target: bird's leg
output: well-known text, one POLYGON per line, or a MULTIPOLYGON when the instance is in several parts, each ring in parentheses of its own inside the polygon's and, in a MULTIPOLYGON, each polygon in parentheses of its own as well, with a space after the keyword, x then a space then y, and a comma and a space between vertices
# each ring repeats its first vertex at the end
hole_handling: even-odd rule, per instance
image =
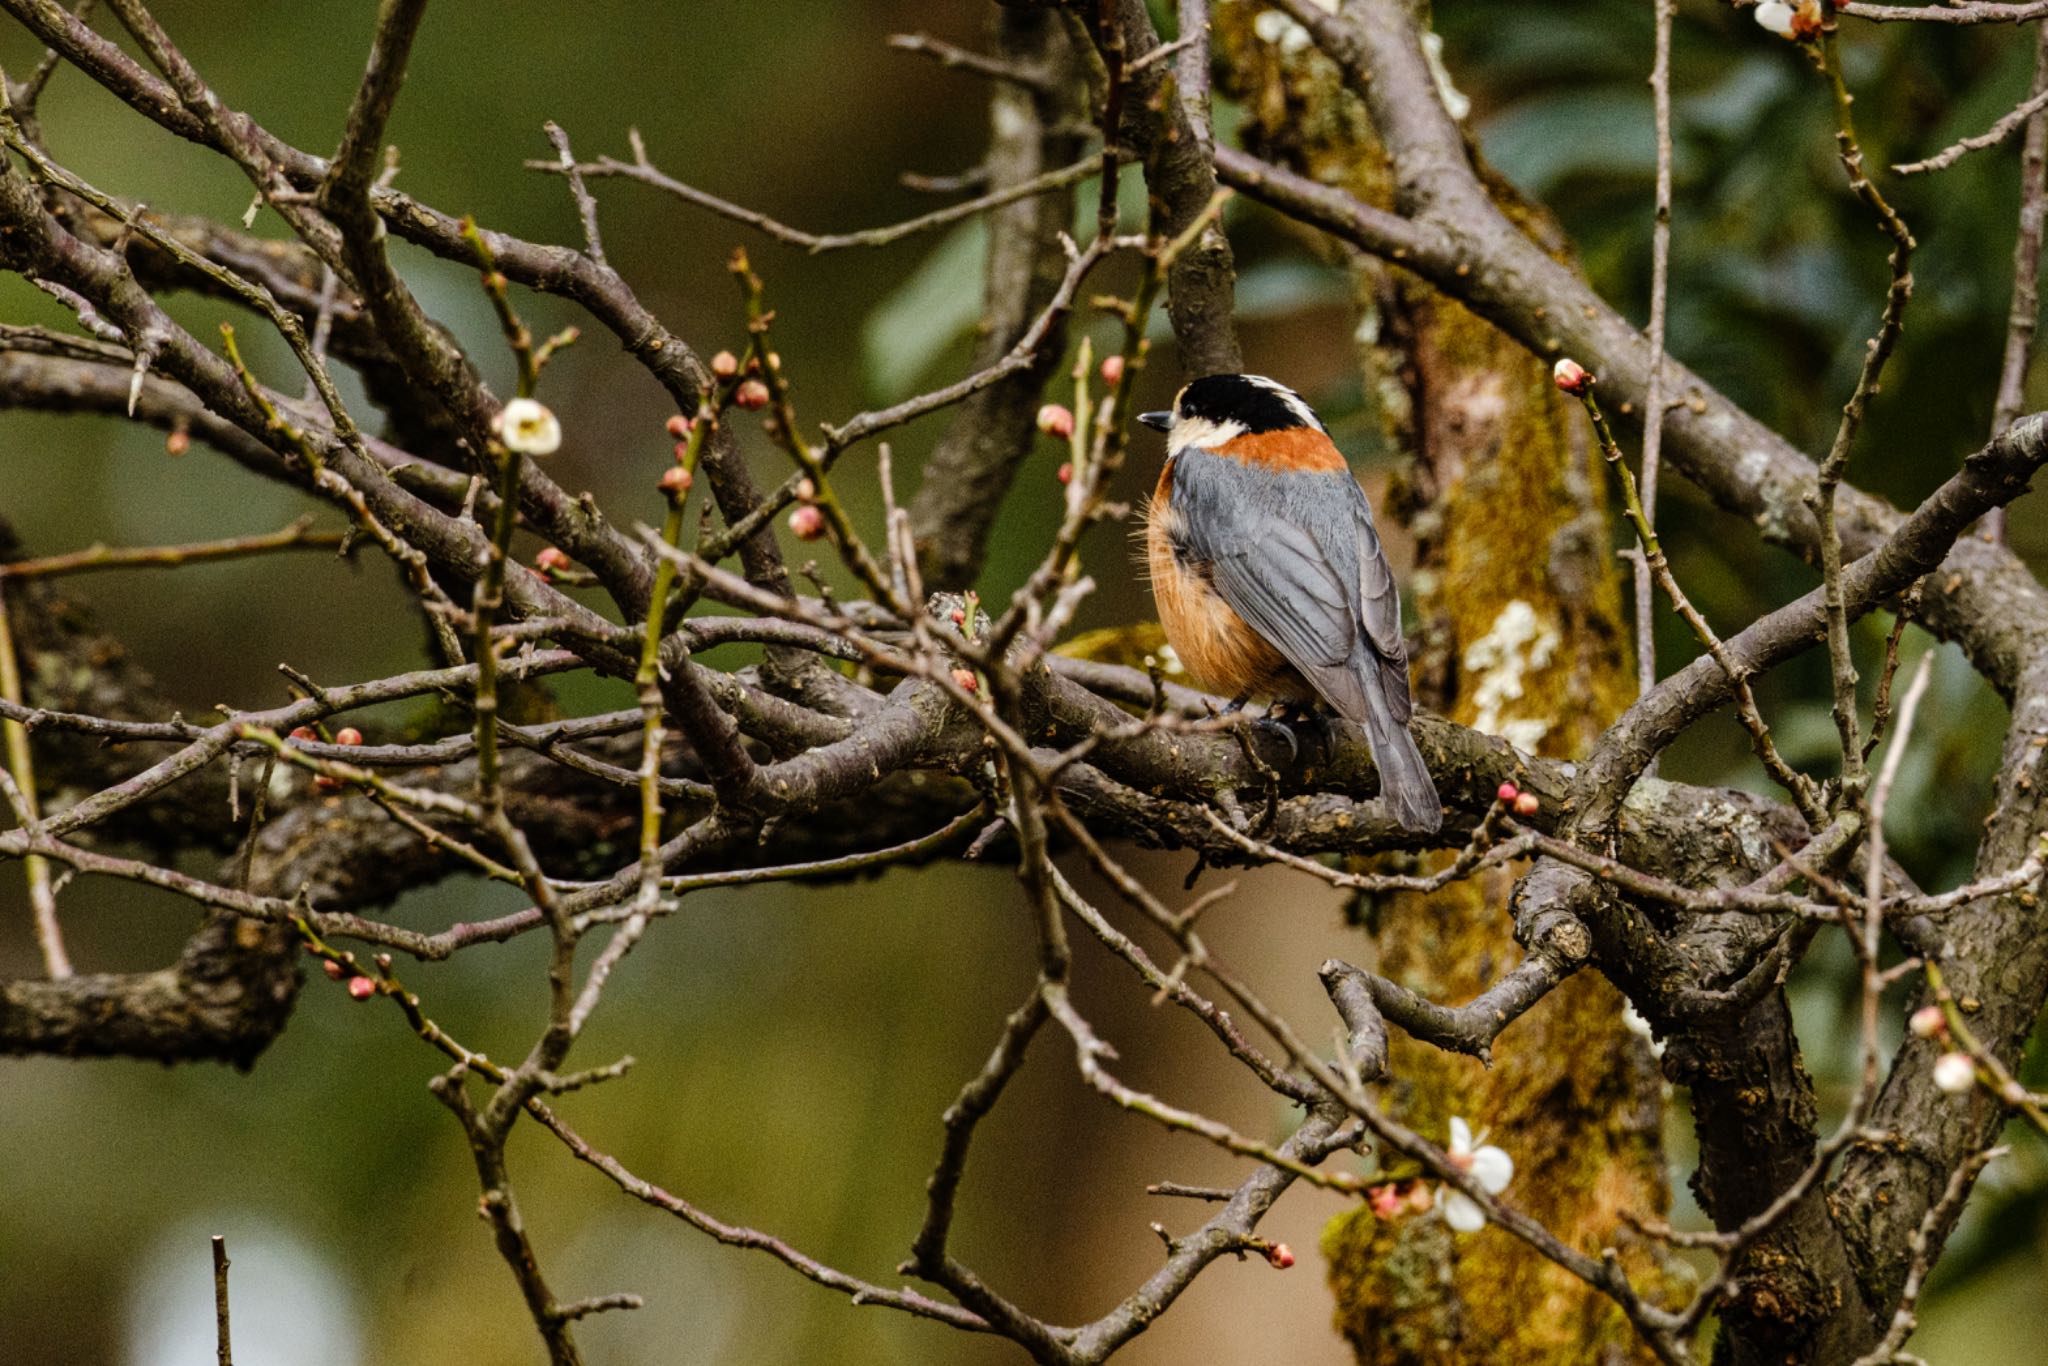
POLYGON ((1252 689, 1247 688, 1234 697, 1231 701, 1224 706, 1219 714, 1224 715, 1232 715, 1242 711, 1252 695, 1252 689))

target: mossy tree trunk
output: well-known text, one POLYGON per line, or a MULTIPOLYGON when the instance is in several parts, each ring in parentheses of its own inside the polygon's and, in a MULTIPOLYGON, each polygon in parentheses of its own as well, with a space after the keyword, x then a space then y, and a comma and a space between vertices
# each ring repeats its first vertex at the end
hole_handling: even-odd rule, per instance
MULTIPOLYGON (((1366 388, 1392 441, 1416 457, 1405 494, 1390 511, 1406 515, 1419 543, 1412 622, 1422 628, 1416 680, 1421 703, 1538 754, 1576 758, 1634 695, 1623 606, 1597 457, 1542 362, 1457 304, 1403 273, 1354 257, 1366 388)), ((1421 1132, 1446 1141, 1450 1117, 1462 1116, 1513 1156, 1517 1172, 1505 1198, 1589 1252, 1616 1245, 1638 1284, 1654 1283, 1661 1269, 1620 1218, 1622 1210, 1659 1215, 1668 1207, 1660 1080, 1646 1044, 1624 1024, 1622 996, 1589 972, 1569 981, 1499 1038, 1489 1066, 1395 1035, 1383 1102, 1421 1132)), ((1338 1324, 1363 1364, 1649 1360, 1614 1305, 1498 1229, 1460 1236, 1435 1217, 1381 1221, 1363 1207, 1331 1224, 1325 1236, 1338 1324)), ((1217 11, 1217 52, 1249 114, 1241 136, 1260 153, 1383 205, 1391 191, 1365 112, 1321 56, 1259 41, 1240 6, 1217 11)), ((1506 906, 1512 870, 1435 893, 1360 906, 1384 976, 1440 1002, 1464 1002, 1520 960, 1506 906)), ((1558 236, 1536 209, 1512 206, 1533 238, 1555 249, 1558 236)))

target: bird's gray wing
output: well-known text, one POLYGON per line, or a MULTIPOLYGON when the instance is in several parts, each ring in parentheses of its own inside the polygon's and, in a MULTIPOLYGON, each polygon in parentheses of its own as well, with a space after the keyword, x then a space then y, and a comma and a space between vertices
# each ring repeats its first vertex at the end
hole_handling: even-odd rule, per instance
POLYGON ((1363 637, 1370 642, 1365 654, 1384 657, 1383 632, 1400 649, 1399 602, 1371 525, 1362 492, 1348 472, 1275 472, 1190 450, 1177 459, 1172 494, 1173 543, 1187 561, 1205 567, 1222 598, 1347 717, 1362 719, 1366 708, 1354 658, 1363 637))

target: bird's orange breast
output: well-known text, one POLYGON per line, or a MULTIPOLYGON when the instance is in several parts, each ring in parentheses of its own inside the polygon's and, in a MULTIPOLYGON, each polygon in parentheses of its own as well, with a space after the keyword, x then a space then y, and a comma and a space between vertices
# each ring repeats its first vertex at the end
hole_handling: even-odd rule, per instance
POLYGON ((1290 670, 1282 655, 1259 636, 1221 596, 1201 568, 1182 564, 1173 550, 1171 486, 1173 460, 1163 470, 1148 511, 1146 543, 1149 572, 1162 630, 1189 675, 1202 686, 1228 696, 1267 689, 1290 670))

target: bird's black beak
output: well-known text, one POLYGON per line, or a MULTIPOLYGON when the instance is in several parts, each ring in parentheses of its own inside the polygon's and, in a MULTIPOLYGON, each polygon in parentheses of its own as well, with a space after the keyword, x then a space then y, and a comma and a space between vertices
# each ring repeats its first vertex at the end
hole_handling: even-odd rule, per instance
POLYGON ((1143 425, 1161 432, 1167 432, 1173 424, 1173 413, 1169 411, 1156 411, 1137 414, 1137 421, 1143 425))

